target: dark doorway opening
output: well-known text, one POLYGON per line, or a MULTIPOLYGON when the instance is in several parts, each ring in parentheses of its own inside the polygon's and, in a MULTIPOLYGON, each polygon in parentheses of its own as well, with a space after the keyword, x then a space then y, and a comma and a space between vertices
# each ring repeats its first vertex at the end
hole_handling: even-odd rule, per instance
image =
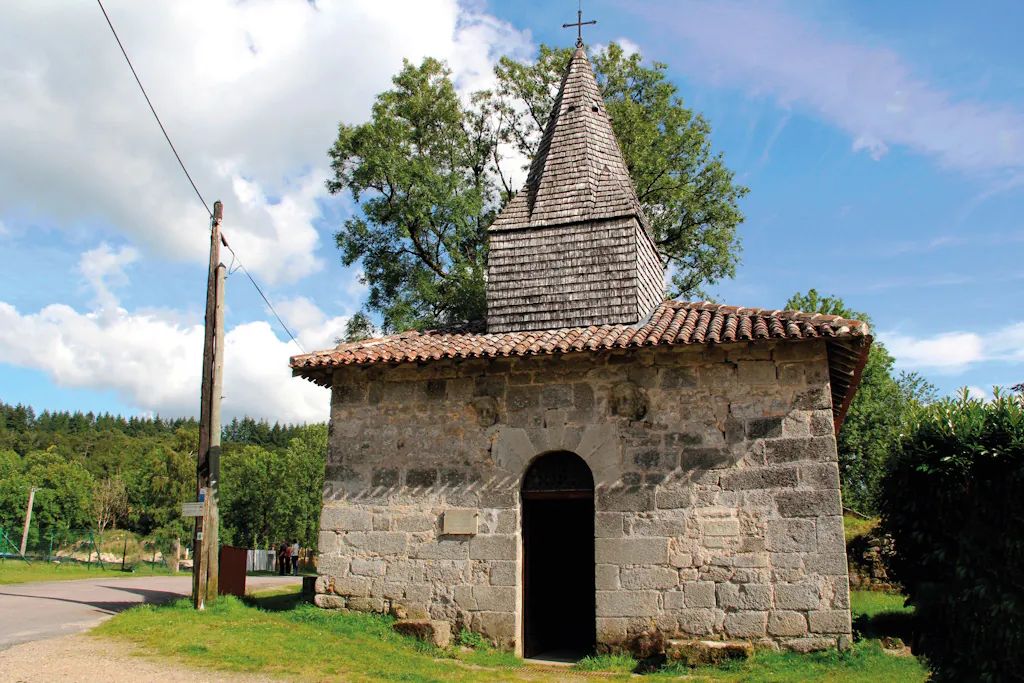
POLYGON ((522 524, 524 551, 524 653, 526 657, 568 661, 574 661, 593 653, 596 639, 594 525, 594 483, 590 469, 580 457, 570 452, 555 452, 538 457, 525 473, 522 489, 522 524))

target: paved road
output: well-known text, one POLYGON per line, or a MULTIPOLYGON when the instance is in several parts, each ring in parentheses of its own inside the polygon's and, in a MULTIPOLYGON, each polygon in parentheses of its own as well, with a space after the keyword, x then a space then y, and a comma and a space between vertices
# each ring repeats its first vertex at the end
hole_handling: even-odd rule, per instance
MULTIPOLYGON (((180 576, 132 578, 109 578, 0 585, 0 651, 18 643, 72 634, 86 630, 120 612, 140 603, 159 603, 191 594, 191 576, 185 574, 180 576)), ((247 589, 280 586, 302 582, 300 577, 247 577, 247 589)))

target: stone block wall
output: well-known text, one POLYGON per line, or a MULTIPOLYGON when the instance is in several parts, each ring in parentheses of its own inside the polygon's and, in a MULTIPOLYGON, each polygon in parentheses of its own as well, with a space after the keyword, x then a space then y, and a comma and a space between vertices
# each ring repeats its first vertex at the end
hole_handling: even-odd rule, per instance
POLYGON ((334 378, 324 509, 321 522, 318 605, 380 611, 400 604, 406 611, 477 631, 506 647, 521 650, 522 584, 519 487, 523 473, 536 455, 557 450, 573 451, 587 462, 595 477, 596 618, 599 646, 609 651, 651 636, 741 639, 802 651, 845 645, 851 633, 847 571, 825 342, 813 340, 652 349, 622 349, 539 357, 486 359, 340 368, 334 378), (443 536, 442 515, 449 508, 474 508, 479 513, 476 535, 443 536))

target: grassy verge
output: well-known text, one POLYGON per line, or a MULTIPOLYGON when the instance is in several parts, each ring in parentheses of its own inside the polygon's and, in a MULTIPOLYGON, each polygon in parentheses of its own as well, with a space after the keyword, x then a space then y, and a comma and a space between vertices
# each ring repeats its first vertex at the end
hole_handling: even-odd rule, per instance
POLYGON ((855 538, 863 535, 869 532, 875 528, 879 522, 878 518, 865 519, 852 514, 846 513, 843 518, 844 524, 844 534, 846 542, 848 543, 855 538))
MULTIPOLYGON (((841 653, 834 651, 807 654, 779 653, 759 650, 750 660, 711 667, 690 668, 686 666, 672 665, 647 674, 652 679, 677 679, 681 677, 694 681, 712 681, 726 683, 794 683, 808 681, 828 681, 838 683, 873 683, 877 681, 896 683, 923 683, 927 678, 927 671, 915 658, 896 656, 885 651, 876 639, 856 642, 851 650, 841 653)), ((630 657, 621 655, 586 658, 573 667, 582 671, 630 672, 636 669, 638 662, 630 657)))
POLYGON ((856 591, 851 594, 851 603, 854 633, 865 639, 885 639, 891 643, 898 639, 906 643, 911 642, 911 620, 913 609, 904 605, 905 598, 901 595, 874 592, 856 591))
POLYGON ((671 667, 651 675, 655 678, 674 677, 689 675, 689 680, 740 683, 794 683, 808 681, 826 681, 838 683, 875 683, 881 681, 888 683, 922 683, 927 680, 927 671, 915 658, 895 656, 884 651, 877 640, 857 642, 848 652, 831 651, 801 655, 789 653, 758 652, 749 660, 713 668, 705 667, 694 669, 671 667))
POLYGON ((288 611, 297 608, 302 600, 300 585, 289 585, 283 587, 258 590, 249 590, 244 600, 246 604, 265 611, 274 612, 288 611))
POLYGON ((94 563, 90 569, 85 565, 67 563, 60 565, 39 561, 28 565, 20 559, 14 560, 7 558, 0 566, 0 584, 71 580, 95 578, 121 578, 145 576, 171 576, 170 572, 159 563, 153 571, 150 564, 136 565, 134 572, 122 572, 120 562, 114 565, 106 564, 102 567, 94 563))
MULTIPOLYGON (((193 612, 187 600, 162 606, 138 606, 104 623, 93 633, 127 639, 151 653, 171 657, 197 667, 319 680, 472 681, 545 680, 544 671, 510 671, 524 663, 510 654, 481 647, 470 652, 442 651, 392 633, 389 616, 331 613, 299 602, 298 585, 249 595, 244 601, 224 597, 204 613, 193 612)), ((701 669, 671 668, 650 675, 657 678, 685 676, 694 681, 743 681, 783 683, 816 680, 844 683, 891 681, 895 683, 922 683, 928 674, 915 658, 890 655, 873 638, 857 642, 851 651, 797 655, 789 653, 758 652, 751 660, 733 665, 701 669)), ((907 613, 899 596, 856 593, 853 602, 855 619, 877 619, 884 615, 907 613)), ((625 679, 637 664, 630 657, 592 657, 577 664, 576 670, 612 672, 611 680, 625 679)))
POLYGON ((265 592, 244 601, 222 596, 214 606, 199 614, 192 609, 187 599, 161 606, 138 606, 106 622, 92 633, 103 636, 116 636, 138 644, 151 653, 168 656, 197 667, 300 678, 309 680, 486 681, 516 680, 516 673, 492 669, 522 662, 503 652, 445 653, 392 632, 390 617, 360 614, 334 614, 306 604, 296 604, 294 589, 265 592), (475 668, 459 665, 456 659, 475 668))
POLYGON ((851 591, 851 610, 854 620, 863 617, 873 618, 885 614, 896 614, 910 616, 914 609, 905 605, 905 599, 904 595, 867 591, 851 591))

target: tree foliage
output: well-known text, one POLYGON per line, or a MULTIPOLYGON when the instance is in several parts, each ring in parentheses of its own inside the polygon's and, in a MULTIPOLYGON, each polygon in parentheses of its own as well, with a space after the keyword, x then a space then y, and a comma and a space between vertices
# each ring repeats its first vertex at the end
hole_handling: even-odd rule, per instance
POLYGON ((336 340, 336 343, 349 343, 361 341, 371 338, 375 335, 375 329, 371 319, 364 311, 357 311, 346 323, 344 338, 336 340))
MULTIPOLYGON (((881 479, 887 470, 891 455, 904 426, 908 411, 920 404, 927 404, 935 399, 935 388, 917 373, 894 373, 895 360, 882 343, 874 340, 856 392, 837 437, 838 453, 844 506, 871 516, 878 513, 881 479)), ((870 317, 849 308, 842 299, 834 296, 821 296, 814 288, 805 294, 797 293, 785 304, 788 309, 839 316, 871 323, 870 317)))
MULTIPOLYGON (((198 424, 192 419, 145 418, 46 411, 38 415, 29 407, 0 404, 0 526, 8 530, 21 528, 30 487, 37 487, 29 545, 51 537, 64 538, 68 530, 104 530, 116 520, 117 527, 160 539, 186 538, 191 532, 191 521, 181 518, 181 503, 196 499, 196 460, 198 448, 198 424)), ((298 538, 306 546, 316 545, 326 451, 326 425, 299 426, 274 424, 246 418, 233 420, 222 429, 222 541, 249 544, 255 539, 263 545, 283 537, 298 538), (253 534, 250 511, 235 500, 273 507, 273 522, 253 534), (244 462, 246 452, 267 471, 278 473, 277 479, 251 476, 249 463, 244 462)))
MULTIPOLYGON (((461 99, 444 64, 428 57, 418 66, 407 62, 393 80, 393 88, 377 96, 369 122, 356 126, 343 124, 329 153, 335 176, 326 183, 332 193, 349 192, 362 212, 346 222, 335 238, 346 266, 361 261, 370 290, 366 308, 382 316, 385 332, 474 320, 485 317, 486 229, 515 192, 504 153, 510 149, 532 159, 572 50, 542 46, 536 62, 525 64, 504 57, 495 68, 496 88, 461 99)), ((721 155, 712 153, 708 121, 684 106, 662 63, 644 64, 639 54, 628 55, 615 43, 593 57, 593 66, 638 195, 652 223, 659 249, 673 271, 674 295, 690 298, 706 296, 705 287, 734 274, 740 247, 735 228, 744 220, 737 203, 748 190, 736 184, 721 155)))
POLYGON ((959 398, 944 400, 913 412, 883 486, 882 529, 892 536, 895 555, 890 561, 891 574, 903 587, 915 609, 915 654, 924 654, 936 681, 1019 681, 1024 670, 1024 519, 1019 508, 1024 495, 1024 398, 996 391, 992 403, 970 398, 965 389, 959 398))
POLYGON ((248 445, 226 452, 222 458, 221 513, 225 528, 223 542, 248 547, 271 547, 285 539, 298 539, 302 546, 316 547, 322 501, 327 435, 326 425, 314 425, 304 429, 285 449, 276 452, 256 445, 248 445))
POLYGON ((433 325, 453 319, 479 318, 484 315, 483 269, 485 264, 486 228, 493 219, 496 207, 487 167, 497 143, 482 111, 462 106, 445 64, 427 57, 419 67, 405 61, 402 71, 393 78, 394 89, 379 95, 373 107, 371 122, 360 126, 340 125, 339 135, 329 153, 335 175, 326 185, 333 194, 347 189, 361 206, 362 215, 350 218, 336 237, 345 265, 361 261, 370 290, 367 308, 383 314, 386 329, 397 329, 420 324, 433 325))

